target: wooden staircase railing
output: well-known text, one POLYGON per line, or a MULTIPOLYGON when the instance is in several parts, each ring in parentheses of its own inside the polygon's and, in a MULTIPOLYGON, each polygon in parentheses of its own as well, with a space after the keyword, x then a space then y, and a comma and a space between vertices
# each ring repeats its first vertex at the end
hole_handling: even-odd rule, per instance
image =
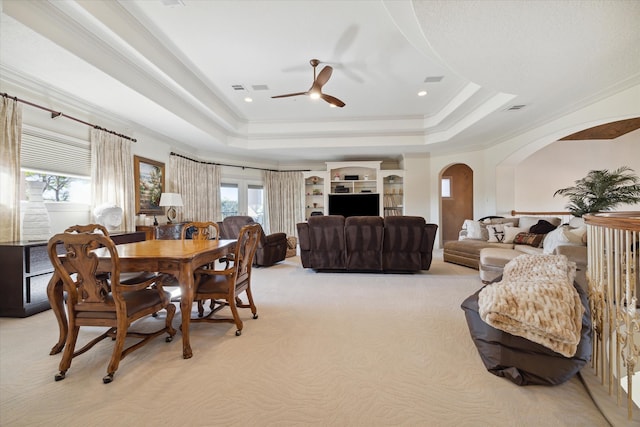
POLYGON ((640 212, 613 212, 584 215, 587 226, 588 254, 587 279, 589 287, 589 298, 593 327, 593 345, 592 366, 603 387, 607 388, 610 397, 615 393, 617 406, 621 405, 626 393, 627 419, 631 421, 634 417, 633 381, 640 383, 640 372, 638 372, 638 360, 640 356, 640 280, 639 264, 640 244, 640 212))

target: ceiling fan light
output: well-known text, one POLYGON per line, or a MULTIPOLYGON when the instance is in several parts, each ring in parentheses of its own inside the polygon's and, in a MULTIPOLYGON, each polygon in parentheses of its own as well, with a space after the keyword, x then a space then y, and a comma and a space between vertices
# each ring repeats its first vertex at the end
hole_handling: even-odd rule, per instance
POLYGON ((313 91, 315 92, 310 92, 309 96, 310 96, 311 99, 319 99, 321 95, 319 92, 317 92, 313 91))

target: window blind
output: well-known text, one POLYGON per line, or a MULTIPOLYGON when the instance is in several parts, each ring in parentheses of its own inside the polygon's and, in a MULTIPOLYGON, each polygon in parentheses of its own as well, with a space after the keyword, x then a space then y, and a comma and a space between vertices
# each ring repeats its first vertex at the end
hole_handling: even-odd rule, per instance
POLYGON ((90 142, 54 132, 23 125, 22 135, 21 158, 21 167, 59 175, 89 177, 91 172, 90 142))

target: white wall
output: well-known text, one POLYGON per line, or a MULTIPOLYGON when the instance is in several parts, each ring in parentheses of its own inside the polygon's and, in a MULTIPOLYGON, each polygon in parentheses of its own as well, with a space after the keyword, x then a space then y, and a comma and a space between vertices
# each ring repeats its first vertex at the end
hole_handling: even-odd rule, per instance
MULTIPOLYGON (((522 163, 535 153, 564 137, 573 133, 606 123, 640 116, 640 85, 635 85, 614 95, 540 126, 496 146, 491 149, 493 153, 492 157, 497 159, 496 166, 507 171, 512 168, 513 179, 517 182, 516 173, 522 163)), ((600 169, 605 168, 599 166, 589 167, 585 166, 604 164, 617 166, 628 165, 640 173, 640 167, 634 167, 631 163, 637 164, 638 157, 625 159, 628 155, 625 151, 629 145, 625 142, 622 148, 613 144, 609 146, 612 152, 617 152, 621 148, 620 154, 604 154, 604 148, 595 149, 597 142, 590 141, 588 150, 577 149, 566 155, 566 162, 548 163, 548 158, 537 160, 545 162, 539 165, 540 170, 553 177, 571 170, 562 180, 569 179, 556 187, 550 195, 539 199, 531 199, 534 204, 563 207, 565 203, 553 201, 552 194, 556 189, 568 186, 594 168, 600 169), (617 163, 617 159, 626 160, 622 163, 617 163), (600 158, 604 155, 603 163, 600 158)), ((517 204, 516 195, 522 192, 506 180, 496 180, 496 207, 506 209, 526 210, 519 206, 509 206, 504 200, 512 200, 517 204)))
POLYGON ((404 215, 420 216, 424 217, 427 222, 431 222, 430 217, 431 205, 433 201, 432 194, 432 177, 430 171, 429 155, 406 155, 403 163, 405 172, 403 181, 404 201, 404 215))
MULTIPOLYGON (((531 155, 521 162, 515 170, 515 205, 519 211, 565 211, 568 198, 560 196, 553 197, 554 192, 559 189, 572 186, 576 180, 582 178, 591 170, 616 169, 622 166, 629 166, 640 176, 640 129, 612 140, 564 141, 554 142, 531 155)), ((640 210, 640 204, 621 206, 615 210, 640 210)))

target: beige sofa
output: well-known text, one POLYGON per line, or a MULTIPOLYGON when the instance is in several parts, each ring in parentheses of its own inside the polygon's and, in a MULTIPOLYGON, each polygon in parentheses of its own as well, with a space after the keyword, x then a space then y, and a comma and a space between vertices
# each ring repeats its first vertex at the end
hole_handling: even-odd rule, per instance
POLYGON ((556 217, 521 216, 523 217, 491 218, 480 221, 466 220, 457 241, 449 241, 444 244, 443 257, 444 261, 478 269, 483 282, 491 282, 500 276, 506 263, 521 254, 561 254, 566 256, 577 265, 578 271, 576 281, 586 289, 586 281, 585 276, 587 255, 586 242, 586 227, 581 219, 575 218, 569 224, 561 225, 561 219, 556 217))

